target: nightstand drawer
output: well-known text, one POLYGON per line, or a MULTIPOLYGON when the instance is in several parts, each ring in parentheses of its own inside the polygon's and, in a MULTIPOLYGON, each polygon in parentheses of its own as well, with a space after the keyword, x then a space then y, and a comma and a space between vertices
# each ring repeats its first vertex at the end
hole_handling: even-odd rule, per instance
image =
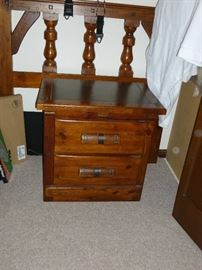
POLYGON ((121 185, 136 184, 137 179, 141 178, 141 169, 142 159, 138 156, 113 157, 101 156, 55 156, 54 161, 54 184, 59 185, 105 185, 121 185))
POLYGON ((60 120, 56 119, 55 126, 55 152, 58 154, 67 154, 71 153, 92 154, 96 153, 103 154, 133 154, 142 155, 145 151, 146 140, 150 138, 153 128, 153 126, 148 122, 136 122, 100 121, 76 121, 60 120))
POLYGON ((140 196, 141 194, 142 188, 138 186, 129 186, 125 185, 127 186, 117 186, 113 187, 107 186, 87 187, 79 187, 51 186, 45 186, 44 191, 44 197, 45 201, 135 201, 140 200, 140 196))

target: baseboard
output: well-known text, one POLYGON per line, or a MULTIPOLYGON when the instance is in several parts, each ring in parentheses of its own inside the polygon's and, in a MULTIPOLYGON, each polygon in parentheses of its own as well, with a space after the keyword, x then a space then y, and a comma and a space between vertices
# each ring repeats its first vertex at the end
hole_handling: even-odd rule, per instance
POLYGON ((168 167, 175 179, 178 184, 179 184, 180 181, 176 175, 172 168, 166 158, 165 160, 168 167))
POLYGON ((167 152, 167 150, 165 149, 159 149, 158 153, 158 157, 162 158, 166 158, 167 152))

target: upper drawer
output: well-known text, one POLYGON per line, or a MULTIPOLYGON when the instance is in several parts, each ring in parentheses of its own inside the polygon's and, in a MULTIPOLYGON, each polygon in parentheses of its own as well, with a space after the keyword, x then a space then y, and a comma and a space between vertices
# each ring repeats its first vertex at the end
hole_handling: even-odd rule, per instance
POLYGON ((145 146, 148 145, 152 132, 153 128, 152 124, 145 122, 139 122, 103 121, 73 121, 63 120, 57 119, 55 123, 55 152, 59 154, 72 153, 86 153, 111 154, 133 154, 142 155, 146 150, 145 146))

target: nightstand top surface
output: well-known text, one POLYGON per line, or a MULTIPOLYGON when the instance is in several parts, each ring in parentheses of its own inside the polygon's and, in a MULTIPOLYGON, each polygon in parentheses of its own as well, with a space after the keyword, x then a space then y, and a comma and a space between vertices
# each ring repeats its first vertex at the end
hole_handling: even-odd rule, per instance
POLYGON ((106 109, 113 108, 122 109, 126 108, 137 109, 149 109, 158 114, 165 114, 165 110, 156 98, 150 91, 145 83, 129 82, 107 81, 90 80, 70 79, 44 79, 41 84, 37 100, 36 107, 43 110, 48 110, 52 109, 54 112, 54 108, 66 108, 70 107, 75 106, 75 108, 82 107, 105 107, 106 109))

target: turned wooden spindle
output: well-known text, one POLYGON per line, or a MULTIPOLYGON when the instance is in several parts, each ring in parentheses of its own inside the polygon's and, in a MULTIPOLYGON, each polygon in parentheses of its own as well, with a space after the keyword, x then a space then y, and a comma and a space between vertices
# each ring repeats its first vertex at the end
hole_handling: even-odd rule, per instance
POLYGON ((43 19, 44 17, 44 21, 47 27, 44 33, 44 38, 46 41, 44 52, 44 55, 46 59, 43 64, 43 72, 57 72, 57 65, 55 59, 57 55, 56 46, 55 47, 55 42, 57 39, 57 33, 55 29, 56 26, 58 21, 58 14, 44 14, 43 19))
POLYGON ((124 28, 126 33, 124 37, 123 38, 122 44, 124 45, 123 51, 121 57, 121 61, 122 63, 119 69, 119 76, 122 77, 133 77, 133 71, 131 65, 131 64, 133 60, 133 47, 135 44, 135 39, 134 35, 133 35, 138 26, 138 24, 136 23, 129 23, 126 21, 124 25, 124 28))
POLYGON ((84 35, 85 48, 84 49, 83 55, 84 63, 82 64, 82 68, 81 73, 85 75, 95 75, 95 67, 93 62, 95 58, 95 52, 94 45, 96 41, 96 33, 95 35, 96 23, 95 18, 93 18, 89 19, 85 18, 85 23, 86 31, 84 35))

